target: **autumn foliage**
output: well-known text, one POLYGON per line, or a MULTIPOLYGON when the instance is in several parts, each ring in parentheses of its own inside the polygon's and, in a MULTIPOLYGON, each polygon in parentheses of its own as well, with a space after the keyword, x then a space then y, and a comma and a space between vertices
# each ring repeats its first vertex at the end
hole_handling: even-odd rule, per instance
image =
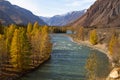
POLYGON ((98 40, 97 31, 95 30, 96 29, 90 31, 90 40, 91 44, 95 45, 95 43, 96 45, 98 40))
POLYGON ((4 27, 3 32, 5 33, 0 34, 0 72, 3 73, 1 72, 12 70, 12 71, 23 72, 31 69, 38 66, 43 62, 49 58, 52 48, 52 44, 50 40, 50 37, 48 31, 48 27, 46 26, 41 26, 37 23, 39 22, 35 22, 35 24, 28 23, 28 26, 26 27, 20 27, 13 24, 8 27, 4 27))

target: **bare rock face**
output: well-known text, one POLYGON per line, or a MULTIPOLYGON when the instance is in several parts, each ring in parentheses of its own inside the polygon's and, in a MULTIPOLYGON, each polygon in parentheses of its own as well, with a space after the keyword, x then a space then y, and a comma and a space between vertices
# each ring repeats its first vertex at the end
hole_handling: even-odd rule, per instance
POLYGON ((107 79, 105 80, 120 80, 120 68, 114 68, 110 73, 107 79))
POLYGON ((120 21, 119 23, 120 19, 120 0, 96 0, 96 2, 87 10, 86 14, 85 14, 80 18, 76 21, 71 24, 74 28, 75 25, 75 27, 80 25, 83 26, 90 27, 90 26, 105 27, 120 27, 120 21))

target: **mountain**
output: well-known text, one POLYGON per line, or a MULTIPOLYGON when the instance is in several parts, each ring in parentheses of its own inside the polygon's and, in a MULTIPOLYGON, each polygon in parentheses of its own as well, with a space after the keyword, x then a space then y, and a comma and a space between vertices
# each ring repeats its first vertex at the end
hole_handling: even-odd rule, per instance
POLYGON ((120 27, 120 0, 96 0, 96 1, 87 11, 83 16, 74 22, 70 24, 70 25, 74 27, 79 26, 79 25, 88 27, 92 26, 101 27, 120 27))
POLYGON ((68 24, 69 23, 73 22, 74 21, 83 15, 86 11, 87 10, 82 10, 80 11, 75 11, 62 15, 56 15, 52 17, 39 17, 42 19, 49 25, 52 26, 63 26, 68 24))
POLYGON ((46 23, 44 21, 37 16, 35 15, 31 12, 30 11, 15 5, 13 5, 9 2, 4 0, 0 0, 0 19, 1 23, 7 25, 12 23, 16 24, 20 24, 24 25, 28 23, 29 22, 33 23, 37 21, 40 23, 38 24, 45 25, 46 23))

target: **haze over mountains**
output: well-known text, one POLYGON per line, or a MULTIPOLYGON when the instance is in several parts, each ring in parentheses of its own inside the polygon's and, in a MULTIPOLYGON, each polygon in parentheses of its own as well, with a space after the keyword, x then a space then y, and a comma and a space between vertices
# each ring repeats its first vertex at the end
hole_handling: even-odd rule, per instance
POLYGON ((86 11, 86 9, 80 11, 76 11, 70 12, 69 13, 62 15, 56 15, 52 17, 47 17, 49 18, 40 16, 40 18, 44 20, 44 23, 45 21, 48 25, 53 26, 64 26, 76 20, 82 16, 86 11))
POLYGON ((74 22, 70 24, 71 26, 76 27, 81 25, 82 26, 91 27, 89 26, 104 27, 120 27, 120 0, 96 0, 96 1, 87 11, 83 16, 74 22))
POLYGON ((44 21, 37 16, 35 15, 31 12, 30 11, 15 5, 13 5, 9 2, 4 0, 0 0, 0 19, 1 23, 7 25, 12 23, 16 24, 20 24, 25 25, 29 22, 34 23, 36 21, 40 22, 39 23, 39 24, 44 25, 46 24, 44 21))

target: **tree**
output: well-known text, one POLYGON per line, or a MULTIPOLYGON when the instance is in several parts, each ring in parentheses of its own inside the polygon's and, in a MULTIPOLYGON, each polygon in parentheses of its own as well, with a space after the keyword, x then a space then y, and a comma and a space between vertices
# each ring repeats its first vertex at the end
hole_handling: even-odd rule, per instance
POLYGON ((46 26, 44 26, 42 30, 40 31, 42 31, 41 34, 42 39, 41 40, 41 49, 40 47, 41 58, 44 58, 48 56, 49 55, 50 55, 52 48, 51 49, 52 45, 50 41, 50 38, 48 32, 48 27, 46 26))
POLYGON ((35 22, 33 26, 32 34, 34 35, 37 29, 38 30, 39 29, 39 25, 38 22, 35 22))
POLYGON ((95 28, 94 30, 90 31, 90 42, 94 45, 96 45, 98 40, 98 38, 97 33, 95 28))
POLYGON ((19 38, 20 32, 17 28, 14 33, 13 39, 12 40, 10 52, 11 60, 10 61, 13 66, 15 69, 19 69, 20 71, 21 67, 21 63, 20 58, 21 57, 19 53, 20 53, 20 47, 19 49, 20 43, 19 38))
POLYGON ((16 29, 14 33, 14 34, 11 45, 11 51, 10 49, 11 53, 11 62, 14 68, 19 70, 20 71, 26 69, 28 69, 28 65, 29 66, 31 62, 30 58, 31 54, 30 50, 30 46, 28 42, 27 37, 25 33, 25 30, 22 28, 18 29, 16 29))
POLYGON ((5 63, 7 54, 6 53, 5 42, 4 35, 1 35, 0 33, 0 75, 2 72, 3 67, 5 70, 5 67, 3 66, 5 63))
POLYGON ((21 60, 22 65, 22 69, 28 69, 30 64, 31 64, 31 57, 30 59, 31 55, 31 49, 30 51, 31 47, 26 34, 25 29, 21 28, 20 29, 20 41, 21 47, 20 45, 21 51, 20 55, 21 53, 22 62, 21 60))
POLYGON ((113 48, 116 44, 118 41, 118 36, 116 32, 113 32, 111 38, 109 42, 108 50, 109 50, 111 56, 113 53, 113 48))
POLYGON ((77 32, 76 35, 77 33, 77 38, 80 40, 84 41, 84 27, 80 27, 80 30, 79 28, 77 32))
POLYGON ((85 68, 87 72, 86 75, 87 79, 90 80, 96 80, 96 76, 97 66, 97 55, 95 53, 91 53, 88 58, 86 62, 85 68))
POLYGON ((37 31, 36 29, 36 33, 35 31, 34 35, 32 35, 31 40, 32 49, 33 55, 32 54, 33 58, 33 65, 38 64, 40 60, 40 50, 41 44, 41 40, 42 36, 41 38, 41 32, 39 28, 37 31), (35 63, 36 62, 38 63, 35 63))
POLYGON ((27 28, 27 33, 31 34, 30 33, 32 32, 32 28, 33 28, 31 23, 28 23, 27 28))
POLYGON ((28 23, 27 28, 27 33, 26 33, 30 43, 31 39, 31 38, 33 27, 31 23, 28 23))
POLYGON ((118 41, 116 42, 115 43, 112 48, 112 51, 111 56, 112 54, 111 58, 112 56, 112 62, 115 63, 114 67, 120 67, 120 42, 118 41))
POLYGON ((12 41, 14 30, 15 32, 16 25, 12 24, 11 23, 10 27, 8 27, 5 34, 6 38, 6 43, 7 53, 9 57, 10 51, 11 41, 12 41))

